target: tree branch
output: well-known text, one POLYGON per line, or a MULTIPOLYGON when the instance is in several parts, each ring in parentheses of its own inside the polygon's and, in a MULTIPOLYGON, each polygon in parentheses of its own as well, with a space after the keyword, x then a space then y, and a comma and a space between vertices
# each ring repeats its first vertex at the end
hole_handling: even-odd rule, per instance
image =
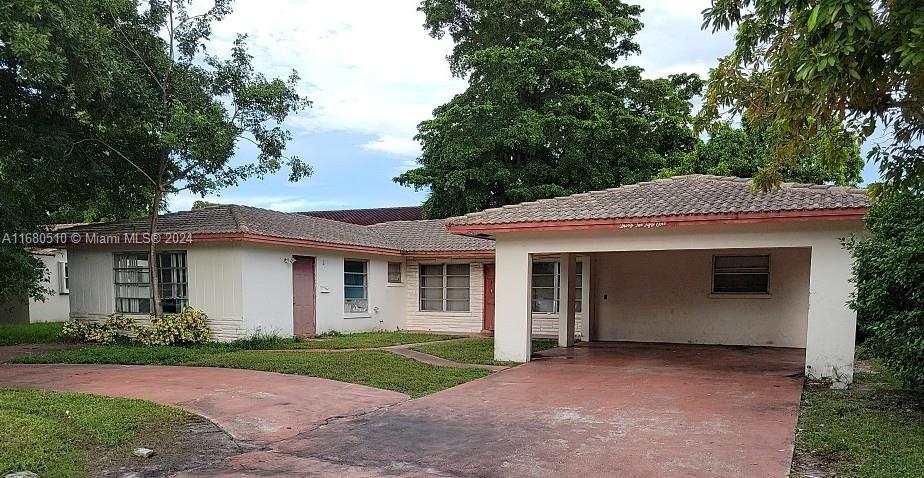
POLYGON ((87 142, 96 142, 104 146, 122 158, 141 173, 157 188, 158 184, 151 176, 119 150, 102 140, 94 138, 85 139, 79 140, 73 143, 65 156, 69 156, 73 151, 76 145, 87 142))

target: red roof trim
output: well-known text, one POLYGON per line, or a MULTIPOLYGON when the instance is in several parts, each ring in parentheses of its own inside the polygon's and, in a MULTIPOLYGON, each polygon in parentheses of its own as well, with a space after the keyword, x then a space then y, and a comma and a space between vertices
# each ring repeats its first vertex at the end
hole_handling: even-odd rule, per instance
POLYGON ((777 223, 819 221, 861 220, 866 213, 867 208, 854 208, 765 212, 750 212, 718 214, 643 217, 633 218, 524 222, 517 223, 448 225, 448 230, 453 233, 462 234, 538 231, 564 231, 618 228, 636 224, 643 225, 651 224, 655 227, 666 226, 768 223, 777 223))

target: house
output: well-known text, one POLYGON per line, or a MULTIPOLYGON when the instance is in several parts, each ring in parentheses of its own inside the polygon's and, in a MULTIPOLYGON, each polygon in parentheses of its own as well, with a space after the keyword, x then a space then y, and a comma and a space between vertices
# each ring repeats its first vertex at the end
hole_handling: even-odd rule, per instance
POLYGON ((556 257, 561 263, 560 300, 566 303, 558 328, 562 344, 571 344, 578 317, 567 299, 580 293, 573 277, 576 257, 591 258, 583 273, 591 277, 589 308, 589 340, 749 345, 805 348, 807 376, 850 383, 853 373, 856 315, 847 305, 852 291, 850 254, 842 247, 842 238, 864 234, 863 218, 869 202, 863 189, 810 185, 786 184, 772 192, 754 192, 748 179, 692 175, 486 210, 448 221, 451 232, 496 240, 496 317, 495 357, 499 360, 528 361, 530 356, 531 287, 536 284, 536 258, 556 257))
POLYGON ((24 297, 18 300, 10 300, 0 303, 0 323, 4 324, 61 321, 68 320, 69 312, 67 250, 59 248, 30 248, 29 252, 35 258, 41 261, 48 274, 48 279, 41 285, 49 291, 42 301, 24 297))
MULTIPOLYGON (((324 332, 403 329, 461 333, 494 332, 497 360, 529 361, 531 337, 556 335, 565 346, 578 337, 587 340, 749 345, 805 348, 808 375, 851 381, 856 316, 848 307, 851 259, 839 240, 864 231, 862 219, 867 207, 866 191, 850 188, 788 184, 773 192, 753 192, 748 179, 693 175, 493 209, 446 220, 387 221, 363 225, 304 214, 278 212, 244 206, 226 205, 162 215, 160 222, 159 271, 165 312, 191 305, 208 313, 215 338, 230 339, 259 331, 306 336, 324 332)), ((69 230, 82 236, 79 244, 69 244, 71 317, 98 320, 114 312, 144 316, 150 311, 147 247, 136 238, 147 230, 144 220, 88 225, 69 230)))

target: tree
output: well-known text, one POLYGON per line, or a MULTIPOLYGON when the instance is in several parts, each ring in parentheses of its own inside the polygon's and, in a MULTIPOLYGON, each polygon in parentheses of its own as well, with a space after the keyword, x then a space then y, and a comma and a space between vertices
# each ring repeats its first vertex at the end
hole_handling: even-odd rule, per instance
POLYGON ((779 169, 795 164, 803 158, 813 156, 826 167, 852 160, 842 148, 856 137, 862 142, 870 139, 878 125, 886 129, 888 138, 871 149, 869 158, 879 163, 885 187, 924 191, 924 13, 919 0, 811 0, 796 2, 781 0, 717 0, 704 13, 704 28, 737 30, 735 49, 711 71, 699 127, 712 128, 726 115, 741 115, 754 124, 764 124, 773 134, 773 161, 761 170, 758 179, 762 187, 771 187, 780 180, 779 169))
MULTIPOLYGON (((144 177, 151 192, 148 214, 150 236, 156 238, 158 215, 163 209, 165 196, 185 189, 202 196, 247 178, 264 176, 286 166, 290 169, 289 180, 296 181, 311 174, 311 169, 296 156, 285 156, 284 149, 292 135, 280 125, 289 114, 310 106, 310 102, 295 92, 299 77, 294 70, 286 80, 268 78, 254 70, 243 35, 237 37, 228 60, 207 53, 206 45, 210 37, 212 24, 225 18, 231 11, 230 0, 217 0, 203 13, 189 14, 190 0, 150 0, 146 11, 139 11, 134 3, 110 4, 107 14, 112 20, 114 36, 133 74, 123 86, 133 101, 124 108, 120 116, 103 118, 92 125, 100 133, 75 142, 78 147, 101 147, 132 166, 144 177), (231 159, 240 140, 248 142, 258 149, 257 161, 240 165, 232 163, 231 159), (131 142, 119 141, 131 137, 131 142)), ((162 313, 158 273, 150 273, 153 315, 162 313)), ((157 269, 156 240, 149 243, 149 255, 152 271, 157 269)))
MULTIPOLYGON (((686 174, 710 174, 723 176, 754 177, 773 160, 771 148, 772 138, 769 132, 745 123, 741 128, 735 128, 726 123, 717 126, 707 140, 698 142, 692 152, 675 154, 666 158, 666 167, 661 170, 658 175, 664 177, 686 174)), ((784 166, 780 170, 781 179, 785 181, 816 184, 831 183, 838 185, 855 185, 860 182, 863 163, 858 143, 854 141, 841 153, 850 160, 831 165, 812 156, 803 158, 793 164, 784 166)))
MULTIPOLYGON (((118 87, 126 79, 126 68, 112 40, 112 26, 99 14, 110 5, 130 2, 118 0, 10 0, 0 4, 0 229, 4 232, 36 232, 53 223, 120 219, 142 213, 150 199, 149 190, 138 186, 141 175, 129 165, 112 157, 99 147, 74 150, 74 142, 97 133, 87 118, 102 118, 118 112, 126 105, 125 89, 118 87)), ((41 301, 48 291, 40 284, 48 276, 40 261, 30 256, 22 242, 9 241, 0 244, 0 300, 32 298, 41 301)), ((125 149, 135 155, 144 145, 136 143, 135 149, 125 149)))
POLYGON ((427 217, 448 217, 499 205, 605 188, 650 179, 663 165, 666 154, 691 151, 696 141, 690 130, 691 99, 703 85, 696 75, 675 75, 665 79, 642 79, 640 68, 613 65, 640 49, 631 39, 641 29, 640 8, 615 0, 501 0, 486 2, 459 0, 424 0, 420 7, 432 38, 449 34, 456 43, 448 59, 453 75, 468 78, 468 89, 434 111, 433 119, 419 123, 417 139, 423 144, 418 166, 394 179, 401 184, 431 190, 423 208, 427 217))
POLYGON ((192 204, 192 209, 202 209, 206 208, 220 205, 219 203, 215 203, 203 200, 197 200, 192 204))
POLYGON ((852 241, 848 244, 855 258, 854 279, 856 289, 850 305, 858 312, 858 324, 865 337, 864 346, 893 370, 909 385, 924 388, 924 195, 905 191, 887 195, 871 207, 865 222, 872 235, 863 241, 852 241))

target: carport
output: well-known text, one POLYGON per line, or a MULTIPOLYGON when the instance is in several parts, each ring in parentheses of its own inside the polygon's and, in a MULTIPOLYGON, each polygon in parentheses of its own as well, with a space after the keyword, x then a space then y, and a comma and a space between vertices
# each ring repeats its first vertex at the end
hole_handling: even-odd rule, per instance
POLYGON ((790 184, 769 192, 754 191, 748 179, 693 175, 483 211, 450 220, 450 232, 496 239, 495 359, 522 362, 530 360, 534 298, 534 263, 554 256, 560 264, 558 329, 561 346, 574 345, 577 257, 581 257, 587 311, 581 315, 590 340, 763 346, 805 348, 805 375, 848 383, 852 380, 856 316, 847 304, 852 290, 850 254, 842 248, 842 239, 865 231, 862 221, 868 203, 864 189, 790 184))

